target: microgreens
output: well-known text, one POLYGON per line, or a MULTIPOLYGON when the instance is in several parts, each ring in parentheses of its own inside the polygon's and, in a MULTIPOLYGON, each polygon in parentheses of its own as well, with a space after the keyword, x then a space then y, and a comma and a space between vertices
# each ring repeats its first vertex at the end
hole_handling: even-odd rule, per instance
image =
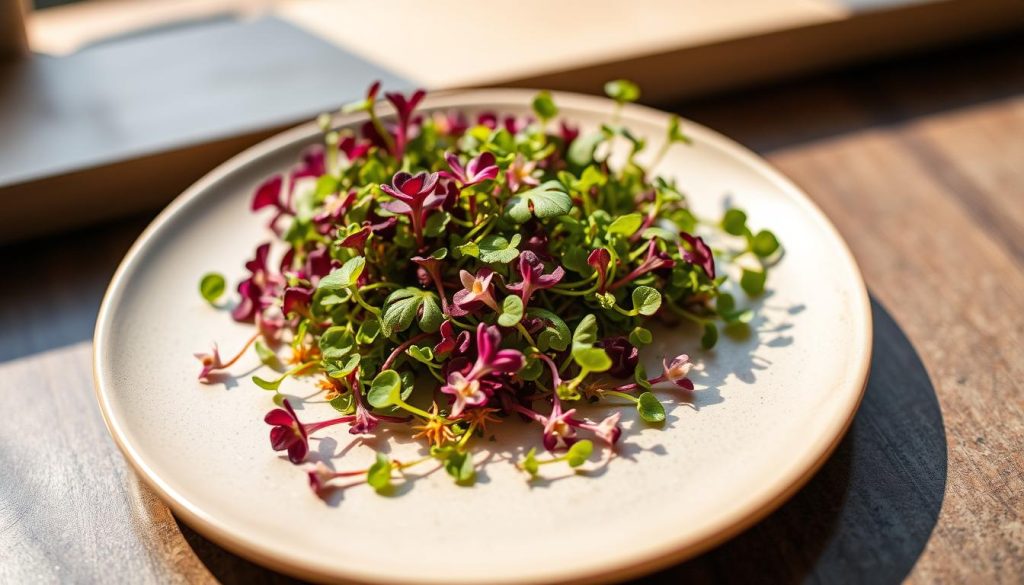
MULTIPOLYGON (((543 465, 561 461, 576 469, 592 455, 595 439, 612 451, 622 436, 621 407, 635 408, 638 420, 657 427, 668 419, 659 392, 696 390, 689 376, 695 365, 688 354, 663 359, 661 374, 647 377, 639 349, 653 343, 652 322, 688 319, 701 327, 700 343, 706 350, 717 344, 719 328, 744 327, 754 315, 727 292, 729 275, 739 274, 738 285, 749 297, 763 293, 768 269, 781 258, 782 248, 772 231, 750 229, 745 212, 729 208, 719 221, 698 220, 673 180, 650 172, 670 148, 694 142, 675 116, 653 155, 646 154, 647 141, 620 123, 625 108, 641 96, 637 85, 622 79, 604 86, 615 103, 606 124, 583 132, 563 118, 552 93, 537 94, 529 119, 486 112, 473 119, 461 111, 416 113, 425 92, 383 94, 395 114, 378 115, 379 83, 343 111, 363 113, 368 120, 357 129, 334 129, 327 114, 317 119, 325 137, 292 168, 255 186, 250 209, 266 218, 272 241, 258 246, 239 285, 232 318, 255 326, 255 333, 231 359, 223 360, 217 348, 195 355, 203 363, 199 380, 209 383, 253 346, 261 362, 277 373, 251 378, 256 386, 272 391, 277 406, 266 415, 272 446, 297 464, 307 459, 309 435, 331 426, 346 425, 352 435, 372 434, 383 421, 424 443, 425 456, 403 464, 379 452, 369 467, 336 471, 320 462, 306 473, 312 490, 322 495, 344 477, 386 493, 407 467, 434 460, 460 485, 471 485, 486 457, 474 457, 474 445, 504 421, 521 419, 536 425, 540 444, 554 454, 542 458, 531 448, 518 466, 533 478, 543 465), (338 417, 304 424, 279 388, 294 377, 312 378, 338 417), (625 162, 612 164, 610 153, 625 146, 625 162), (586 414, 601 407, 614 409, 594 418, 586 414)), ((226 287, 223 276, 212 272, 201 277, 200 294, 211 304, 218 303, 226 287)))

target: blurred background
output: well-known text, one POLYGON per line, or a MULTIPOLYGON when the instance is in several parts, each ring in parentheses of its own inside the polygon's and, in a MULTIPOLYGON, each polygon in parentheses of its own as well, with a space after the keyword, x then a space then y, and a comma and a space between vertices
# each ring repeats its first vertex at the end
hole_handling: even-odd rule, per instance
POLYGON ((685 100, 743 90, 814 72, 932 51, 940 47, 1017 33, 1024 18, 1024 1, 1011 0, 633 0, 626 2, 520 0, 508 5, 457 0, 34 0, 0 0, 0 241, 9 241, 158 209, 208 170, 250 144, 359 96, 370 80, 381 79, 389 89, 521 86, 599 93, 603 81, 624 76, 641 84, 644 103, 677 108, 685 100))

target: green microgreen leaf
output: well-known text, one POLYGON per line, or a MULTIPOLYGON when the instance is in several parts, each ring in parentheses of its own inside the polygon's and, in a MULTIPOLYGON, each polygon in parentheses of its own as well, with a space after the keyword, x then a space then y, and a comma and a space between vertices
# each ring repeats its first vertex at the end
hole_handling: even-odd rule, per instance
POLYGON ((579 169, 585 168, 593 162, 596 150, 599 145, 607 139, 605 135, 601 132, 595 132, 579 137, 571 143, 567 154, 567 158, 570 164, 579 169))
POLYGON ((253 376, 252 381, 259 387, 265 390, 273 391, 277 391, 279 387, 283 380, 282 378, 271 380, 267 380, 262 378, 258 376, 253 376))
POLYGON ((544 183, 533 189, 517 194, 510 198, 506 210, 506 215, 517 223, 524 223, 533 217, 546 218, 567 214, 572 207, 572 201, 559 181, 552 180, 544 183))
POLYGON ((224 277, 220 274, 211 272, 204 275, 201 279, 199 288, 202 296, 206 301, 212 305, 222 296, 225 290, 226 286, 224 277))
POLYGON ((262 340, 257 340, 254 344, 254 348, 261 362, 265 365, 275 368, 280 367, 280 361, 275 352, 268 347, 262 340))
POLYGON ((760 230, 753 238, 751 242, 751 248, 754 253, 761 257, 767 257, 772 255, 779 247, 779 243, 774 234, 768 230, 760 230))
POLYGON ((647 345, 653 342, 653 336, 650 330, 639 326, 636 326, 630 333, 628 338, 631 344, 635 346, 640 346, 647 345))
POLYGON ((488 263, 508 264, 514 260, 519 254, 518 246, 521 241, 522 237, 518 232, 508 239, 500 235, 492 234, 482 238, 478 244, 478 256, 481 261, 488 263))
POLYGON ((381 318, 381 329, 385 336, 389 337, 395 333, 402 332, 409 328, 417 317, 420 328, 425 332, 436 332, 440 326, 443 317, 436 293, 412 287, 408 287, 396 291, 389 295, 385 302, 381 318))
POLYGON ((592 314, 586 314, 577 326, 572 336, 572 342, 575 347, 589 347, 596 343, 598 339, 598 327, 596 317, 592 314))
POLYGON ((743 269, 740 283, 743 290, 750 296, 757 296, 764 292, 766 278, 766 273, 762 271, 756 271, 747 269, 743 269))
POLYGON ((593 443, 589 440, 584 439, 576 442, 569 448, 566 456, 566 460, 569 465, 574 468, 578 467, 584 464, 591 455, 593 451, 593 443))
POLYGON ((735 301, 733 296, 728 293, 721 293, 716 300, 716 310, 721 316, 732 312, 735 308, 735 301))
POLYGON ((649 391, 643 393, 638 397, 637 408, 639 415, 645 422, 654 423, 660 423, 665 421, 666 415, 664 407, 654 394, 649 391))
POLYGON ((535 336, 538 345, 538 349, 545 352, 549 350, 562 351, 567 349, 572 339, 570 331, 568 327, 561 317, 550 311, 536 307, 530 307, 527 311, 527 315, 544 320, 546 324, 543 330, 535 336))
POLYGON ((607 82, 604 86, 604 90, 607 96, 620 104, 637 101, 640 96, 640 89, 635 83, 624 79, 620 79, 607 82))
POLYGON ((525 458, 521 464, 522 469, 529 473, 531 477, 536 477, 539 472, 539 465, 536 456, 536 448, 531 448, 528 452, 525 458))
POLYGON ((340 267, 321 279, 317 285, 317 289, 332 292, 339 291, 355 287, 362 272, 365 266, 365 258, 361 256, 357 256, 350 259, 340 267))
POLYGON ((747 217, 746 213, 738 209, 733 208, 726 211, 721 222, 721 226, 726 232, 732 235, 739 236, 745 235, 749 229, 746 226, 747 217))
POLYGON ((369 345, 374 343, 380 333, 380 321, 376 319, 365 319, 360 325, 356 333, 355 342, 361 345, 369 345))
POLYGON ((592 372, 597 373, 607 371, 614 364, 604 349, 593 347, 578 347, 573 350, 572 355, 573 359, 580 367, 592 372))
POLYGON ((657 238, 669 242, 676 242, 679 238, 677 233, 657 226, 653 226, 645 229, 641 234, 641 238, 648 240, 657 238))
POLYGON ((579 180, 575 186, 578 190, 585 193, 590 191, 594 187, 600 187, 607 184, 608 178, 597 166, 591 165, 585 168, 579 180))
POLYGON ((324 359, 322 363, 326 373, 331 377, 337 379, 342 379, 346 377, 358 368, 362 357, 358 353, 354 353, 346 357, 328 360, 324 359))
POLYGON ((701 340, 701 344, 704 349, 710 349, 714 347, 718 340, 718 329, 716 325, 712 323, 705 323, 703 333, 701 340))
POLYGON ((646 369, 642 363, 638 363, 634 370, 634 381, 641 387, 649 391, 652 387, 646 375, 646 369))
POLYGON ((502 312, 497 321, 499 325, 506 327, 513 327, 522 319, 524 312, 524 306, 520 297, 512 295, 505 298, 502 304, 502 312))
POLYGON ((387 490, 391 484, 391 476, 392 464, 388 456, 384 453, 378 452, 376 455, 376 461, 367 469, 367 483, 377 491, 380 492, 387 490))
POLYGON ((442 211, 443 212, 431 214, 426 221, 424 227, 424 234, 429 237, 437 237, 442 235, 445 231, 451 219, 451 215, 448 212, 442 211))
POLYGON ((627 237, 631 236, 638 231, 643 222, 643 215, 639 213, 632 213, 618 217, 606 228, 606 232, 612 234, 619 234, 627 237))
POLYGON ((353 393, 349 392, 337 396, 330 400, 329 403, 336 411, 343 415, 350 414, 355 411, 355 405, 353 393))
POLYGON ((374 408, 385 408, 402 403, 402 382, 401 378, 397 372, 389 369, 381 372, 374 378, 367 394, 367 400, 374 408))
POLYGON ((528 356, 523 367, 515 375, 520 379, 526 381, 536 381, 544 372, 544 366, 543 362, 535 357, 528 356))
POLYGON ((323 359, 338 359, 343 357, 353 350, 354 340, 351 332, 348 327, 342 326, 334 326, 329 328, 321 334, 318 343, 323 359))
POLYGON ((649 316, 654 315, 660 309, 662 302, 662 295, 654 288, 647 286, 639 286, 632 291, 631 297, 633 304, 634 310, 642 315, 649 316))
POLYGON ((429 346, 423 346, 413 345, 406 350, 406 353, 418 361, 425 364, 432 364, 434 359, 433 349, 429 346))
POLYGON ((668 128, 668 139, 670 143, 679 143, 692 144, 692 139, 682 131, 681 124, 681 119, 676 115, 671 116, 668 128))
POLYGON ((475 477, 475 469, 472 456, 468 453, 454 450, 446 457, 444 466, 447 473, 458 483, 464 485, 472 483, 475 477))
POLYGON ((533 110, 541 120, 545 122, 554 118, 558 115, 558 110, 549 91, 542 91, 537 94, 532 103, 533 110))

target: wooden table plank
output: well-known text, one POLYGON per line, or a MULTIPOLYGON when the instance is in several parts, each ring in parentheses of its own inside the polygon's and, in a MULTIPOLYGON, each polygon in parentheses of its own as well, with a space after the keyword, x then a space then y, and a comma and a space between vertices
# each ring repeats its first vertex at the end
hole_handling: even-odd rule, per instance
MULTIPOLYGON (((1008 40, 893 65, 809 80, 754 93, 680 105, 679 111, 752 145, 808 191, 843 233, 860 263, 873 298, 876 333, 872 373, 865 399, 848 436, 816 477, 782 508, 746 533, 696 559, 648 578, 648 582, 824 581, 829 582, 963 581, 1017 582, 1024 573, 1024 465, 1020 448, 1024 434, 1024 260, 1022 249, 1024 161, 1024 41, 1008 40)), ((7 409, 0 441, 0 582, 106 581, 114 577, 135 582, 290 582, 220 549, 178 522, 131 473, 102 426, 89 379, 91 329, 105 284, 142 223, 134 221, 0 249, 4 285, 0 305, 0 395, 7 409)))

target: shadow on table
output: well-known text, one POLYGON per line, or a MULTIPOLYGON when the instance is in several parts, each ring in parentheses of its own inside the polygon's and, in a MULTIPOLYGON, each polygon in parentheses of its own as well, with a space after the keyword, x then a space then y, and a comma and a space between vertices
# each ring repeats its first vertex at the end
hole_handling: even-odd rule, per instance
MULTIPOLYGON (((699 557, 641 580, 646 583, 679 582, 752 583, 796 581, 898 583, 910 572, 935 526, 943 499, 947 475, 947 450, 942 415, 929 375, 909 340, 885 309, 873 298, 874 336, 872 370, 865 396, 848 435, 814 478, 785 505, 745 533, 699 557)), ((216 546, 179 522, 182 534, 195 553, 217 579, 225 583, 283 583, 296 581, 263 569, 216 546)))
POLYGON ((687 582, 748 583, 754 582, 899 583, 915 565, 938 519, 947 480, 947 448, 941 410, 929 376, 914 348, 887 311, 873 298, 874 332, 872 369, 864 399, 848 434, 816 476, 785 505, 745 533, 695 559, 648 577, 642 582, 687 582))

